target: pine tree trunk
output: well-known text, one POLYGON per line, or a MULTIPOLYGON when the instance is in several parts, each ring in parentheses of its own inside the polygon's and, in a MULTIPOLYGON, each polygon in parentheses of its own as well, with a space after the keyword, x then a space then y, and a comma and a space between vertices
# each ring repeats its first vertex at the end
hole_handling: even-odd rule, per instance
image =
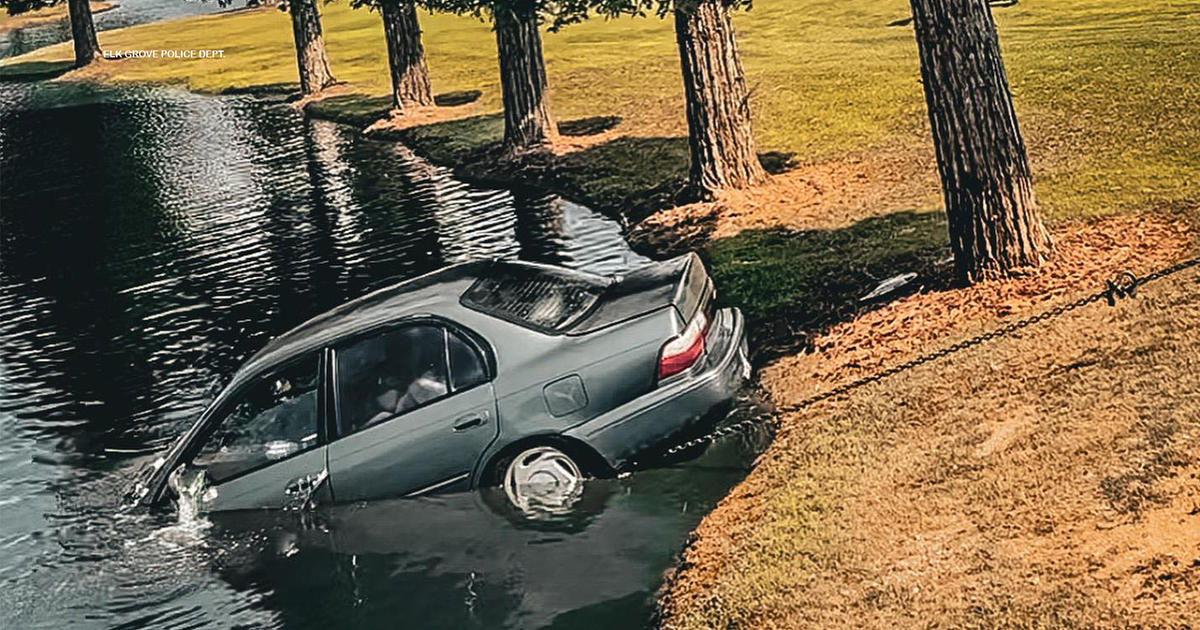
POLYGON ((728 7, 720 0, 675 0, 675 31, 680 54, 687 109, 691 161, 690 182, 693 188, 707 198, 722 189, 746 187, 764 180, 765 172, 758 158, 752 129, 747 87, 728 7))
POLYGON ((549 109, 545 63, 536 10, 530 2, 528 7, 499 8, 494 15, 499 58, 505 122, 503 147, 506 154, 514 157, 543 148, 557 138, 557 128, 549 109))
POLYGON ((75 68, 81 68, 102 57, 96 34, 93 18, 88 0, 68 0, 68 9, 71 26, 75 57, 75 68))
POLYGON ((393 93, 393 106, 400 110, 412 107, 430 106, 434 104, 432 90, 428 74, 417 11, 413 0, 380 0, 380 7, 384 28, 393 93))
POLYGON ((1053 251, 1052 242, 1038 212, 1025 145, 1020 132, 1001 55, 996 28, 986 0, 911 0, 925 93, 942 184, 957 278, 964 283, 1009 275, 1013 270, 1041 265, 1053 251))
POLYGON ((314 94, 335 83, 326 54, 318 9, 315 0, 290 0, 288 6, 291 17, 301 89, 304 95, 314 94))

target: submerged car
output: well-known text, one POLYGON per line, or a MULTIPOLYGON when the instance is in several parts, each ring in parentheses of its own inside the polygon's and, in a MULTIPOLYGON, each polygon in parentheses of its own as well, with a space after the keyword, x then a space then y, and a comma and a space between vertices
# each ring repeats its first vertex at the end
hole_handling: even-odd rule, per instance
POLYGON ((135 494, 146 505, 174 495, 201 503, 204 511, 289 507, 297 501, 348 502, 502 485, 514 505, 561 502, 578 491, 584 476, 609 476, 638 455, 694 428, 733 398, 750 373, 743 318, 738 309, 714 307, 714 286, 699 257, 690 254, 612 278, 523 261, 466 262, 371 293, 314 318, 272 341, 245 364, 197 421, 150 470, 135 494))

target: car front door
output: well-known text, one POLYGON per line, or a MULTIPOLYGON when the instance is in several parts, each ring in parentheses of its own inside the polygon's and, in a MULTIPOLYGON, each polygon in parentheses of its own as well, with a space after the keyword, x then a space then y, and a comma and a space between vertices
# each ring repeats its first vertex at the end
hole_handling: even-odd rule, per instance
POLYGON ((335 500, 339 502, 421 494, 467 488, 476 462, 498 433, 494 392, 482 345, 469 335, 439 321, 423 320, 369 335, 334 349, 333 356, 338 437, 329 447, 329 460, 335 500))
POLYGON ((232 396, 218 413, 218 418, 191 460, 172 475, 171 484, 183 502, 196 501, 207 511, 286 507, 318 497, 327 478, 326 451, 322 432, 320 354, 312 353, 258 376, 232 396))

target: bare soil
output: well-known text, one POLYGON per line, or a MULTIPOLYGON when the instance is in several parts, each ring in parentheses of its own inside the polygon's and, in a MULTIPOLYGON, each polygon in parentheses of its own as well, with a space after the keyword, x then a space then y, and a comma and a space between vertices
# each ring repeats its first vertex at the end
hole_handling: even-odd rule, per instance
MULTIPOLYGON (((1092 306, 783 418, 781 434, 748 478, 702 522, 660 601, 664 628, 925 627, 959 628, 1126 627, 1186 628, 1200 624, 1200 294, 1200 273, 1190 271, 1147 287, 1115 308, 1092 306)), ((963 288, 923 290, 837 326, 821 336, 814 352, 784 358, 762 370, 761 381, 778 402, 789 402, 1092 291, 1118 270, 1144 274, 1189 254, 1194 240, 1186 223, 1162 215, 1119 217, 1057 226, 1055 262, 1024 277, 963 288)))
POLYGON ((880 370, 929 349, 939 341, 982 331, 1056 303, 1076 292, 1100 289, 1119 272, 1129 271, 1139 276, 1176 262, 1190 252, 1193 236, 1186 222, 1152 215, 1114 217, 1064 225, 1055 230, 1056 253, 1051 262, 1015 280, 983 282, 969 287, 923 291, 901 299, 842 324, 837 325, 817 338, 815 351, 786 357, 762 372, 763 383, 785 399, 802 398, 828 386, 880 370))
POLYGON ((460 119, 480 114, 482 109, 478 102, 472 102, 461 105, 453 106, 441 106, 417 107, 404 110, 392 110, 388 118, 382 118, 364 129, 364 133, 393 132, 409 129, 420 126, 460 119))
POLYGON ((908 149, 880 151, 830 162, 800 165, 769 177, 766 183, 745 191, 727 191, 714 201, 680 205, 653 214, 636 225, 630 235, 631 241, 643 251, 672 252, 697 246, 705 241, 733 236, 745 230, 780 228, 792 230, 832 230, 846 227, 865 218, 878 215, 883 208, 895 210, 922 208, 936 203, 939 192, 931 151, 908 149))
POLYGON ((897 210, 928 206, 930 201, 935 201, 939 192, 932 155, 922 151, 906 150, 876 153, 823 163, 801 165, 770 177, 765 184, 743 191, 728 191, 715 201, 683 205, 659 212, 646 219, 639 228, 660 233, 667 237, 677 230, 686 230, 687 226, 709 221, 715 222, 708 238, 724 238, 749 229, 778 228, 801 230, 842 228, 879 213, 882 208, 897 210))

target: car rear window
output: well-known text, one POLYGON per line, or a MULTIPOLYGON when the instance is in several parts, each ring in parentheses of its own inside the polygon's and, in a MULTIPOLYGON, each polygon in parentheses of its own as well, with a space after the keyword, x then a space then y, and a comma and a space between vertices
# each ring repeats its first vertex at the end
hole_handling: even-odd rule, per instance
POLYGON ((564 331, 590 311, 610 282, 598 276, 530 265, 500 263, 479 279, 463 294, 461 301, 466 307, 529 327, 552 332, 564 331))

